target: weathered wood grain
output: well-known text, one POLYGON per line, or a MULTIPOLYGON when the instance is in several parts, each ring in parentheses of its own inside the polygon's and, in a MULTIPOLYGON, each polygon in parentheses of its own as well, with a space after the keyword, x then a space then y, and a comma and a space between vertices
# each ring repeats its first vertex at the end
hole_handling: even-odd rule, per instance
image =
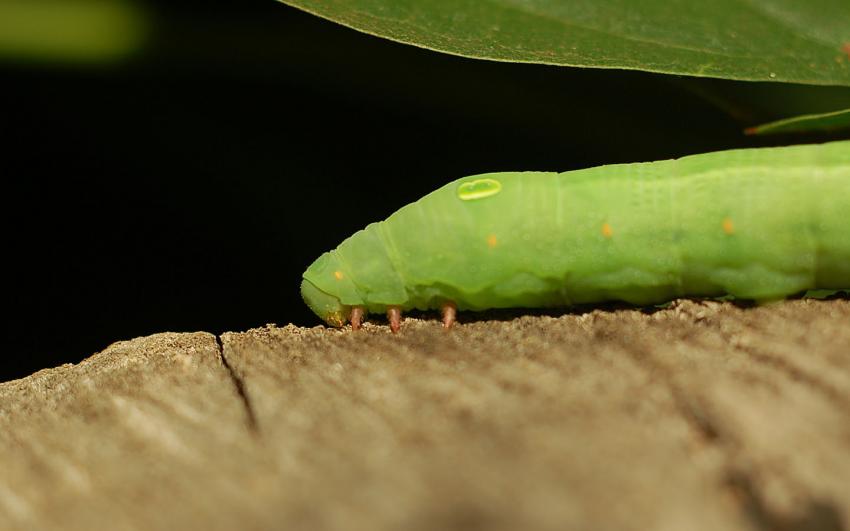
POLYGON ((728 303, 680 301, 657 311, 618 310, 466 323, 446 333, 436 321, 407 320, 398 336, 389 335, 385 326, 366 325, 362 332, 270 326, 237 334, 162 334, 117 344, 77 366, 60 367, 0 385, 0 529, 554 529, 847 529, 850 510, 850 301, 795 300, 759 308, 742 308, 728 303))

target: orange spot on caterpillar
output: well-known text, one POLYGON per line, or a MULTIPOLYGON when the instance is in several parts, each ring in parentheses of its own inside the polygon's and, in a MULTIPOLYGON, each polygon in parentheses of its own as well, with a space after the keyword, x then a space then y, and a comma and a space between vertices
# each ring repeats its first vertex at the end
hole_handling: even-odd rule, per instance
POLYGON ((342 280, 344 278, 344 274, 340 271, 336 271, 333 273, 334 277, 338 280, 342 280))
POLYGON ((722 225, 723 231, 728 235, 729 235, 733 234, 735 230, 733 222, 729 217, 723 219, 722 225))
POLYGON ((606 221, 602 226, 601 231, 602 235, 606 238, 611 238, 613 235, 613 230, 611 226, 606 221))
POLYGON ((847 55, 848 59, 850 59, 850 42, 845 42, 842 47, 842 51, 847 55))
POLYGON ((487 245, 491 248, 495 248, 496 247, 498 243, 497 238, 494 234, 490 234, 487 238, 486 243, 487 241, 487 245))

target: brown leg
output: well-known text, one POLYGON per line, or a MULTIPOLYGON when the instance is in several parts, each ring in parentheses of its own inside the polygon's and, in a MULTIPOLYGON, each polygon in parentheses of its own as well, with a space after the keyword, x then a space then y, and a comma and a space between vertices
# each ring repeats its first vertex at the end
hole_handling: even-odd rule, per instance
POLYGON ((351 310, 350 319, 352 330, 356 331, 360 329, 363 320, 364 314, 364 310, 362 306, 354 306, 351 310))
POLYGON ((453 325, 456 320, 457 306, 452 302, 446 302, 442 307, 442 320, 444 328, 449 329, 453 325))
POLYGON ((387 310, 387 314, 390 326, 393 333, 397 333, 399 331, 401 323, 401 309, 397 306, 388 306, 387 310))

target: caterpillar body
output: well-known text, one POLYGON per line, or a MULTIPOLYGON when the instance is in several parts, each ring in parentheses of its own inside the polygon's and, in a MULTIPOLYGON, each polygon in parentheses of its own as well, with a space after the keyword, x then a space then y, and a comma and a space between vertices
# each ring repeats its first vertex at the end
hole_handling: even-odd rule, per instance
POLYGON ((443 308, 445 325, 453 323, 455 310, 546 307, 619 300, 638 305, 660 303, 677 297, 726 295, 760 301, 778 299, 810 289, 850 289, 850 140, 816 145, 730 150, 655 162, 610 165, 566 172, 506 172, 463 177, 398 210, 384 221, 368 225, 319 258, 304 272, 301 291, 306 304, 329 325, 341 326, 350 321, 356 329, 366 313, 387 312, 394 331, 398 329, 402 310, 443 308))

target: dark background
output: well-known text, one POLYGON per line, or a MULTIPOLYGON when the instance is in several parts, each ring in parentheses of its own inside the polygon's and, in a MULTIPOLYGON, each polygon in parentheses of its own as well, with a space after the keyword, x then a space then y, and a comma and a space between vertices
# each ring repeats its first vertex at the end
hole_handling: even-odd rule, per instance
POLYGON ((4 183, 5 253, 8 314, 0 381, 21 377, 39 369, 80 360, 113 342, 161 331, 237 331, 270 323, 312 326, 320 323, 301 302, 298 290, 302 271, 312 260, 350 234, 450 180, 474 173, 510 170, 567 170, 607 163, 658 159, 717 149, 830 139, 822 134, 801 139, 744 137, 742 127, 800 112, 833 110, 850 102, 848 90, 696 79, 640 73, 494 63, 448 56, 363 35, 269 0, 233 0, 213 2, 146 2, 153 28, 145 47, 126 61, 106 66, 75 66, 7 60, 0 62, 0 169, 4 183))

